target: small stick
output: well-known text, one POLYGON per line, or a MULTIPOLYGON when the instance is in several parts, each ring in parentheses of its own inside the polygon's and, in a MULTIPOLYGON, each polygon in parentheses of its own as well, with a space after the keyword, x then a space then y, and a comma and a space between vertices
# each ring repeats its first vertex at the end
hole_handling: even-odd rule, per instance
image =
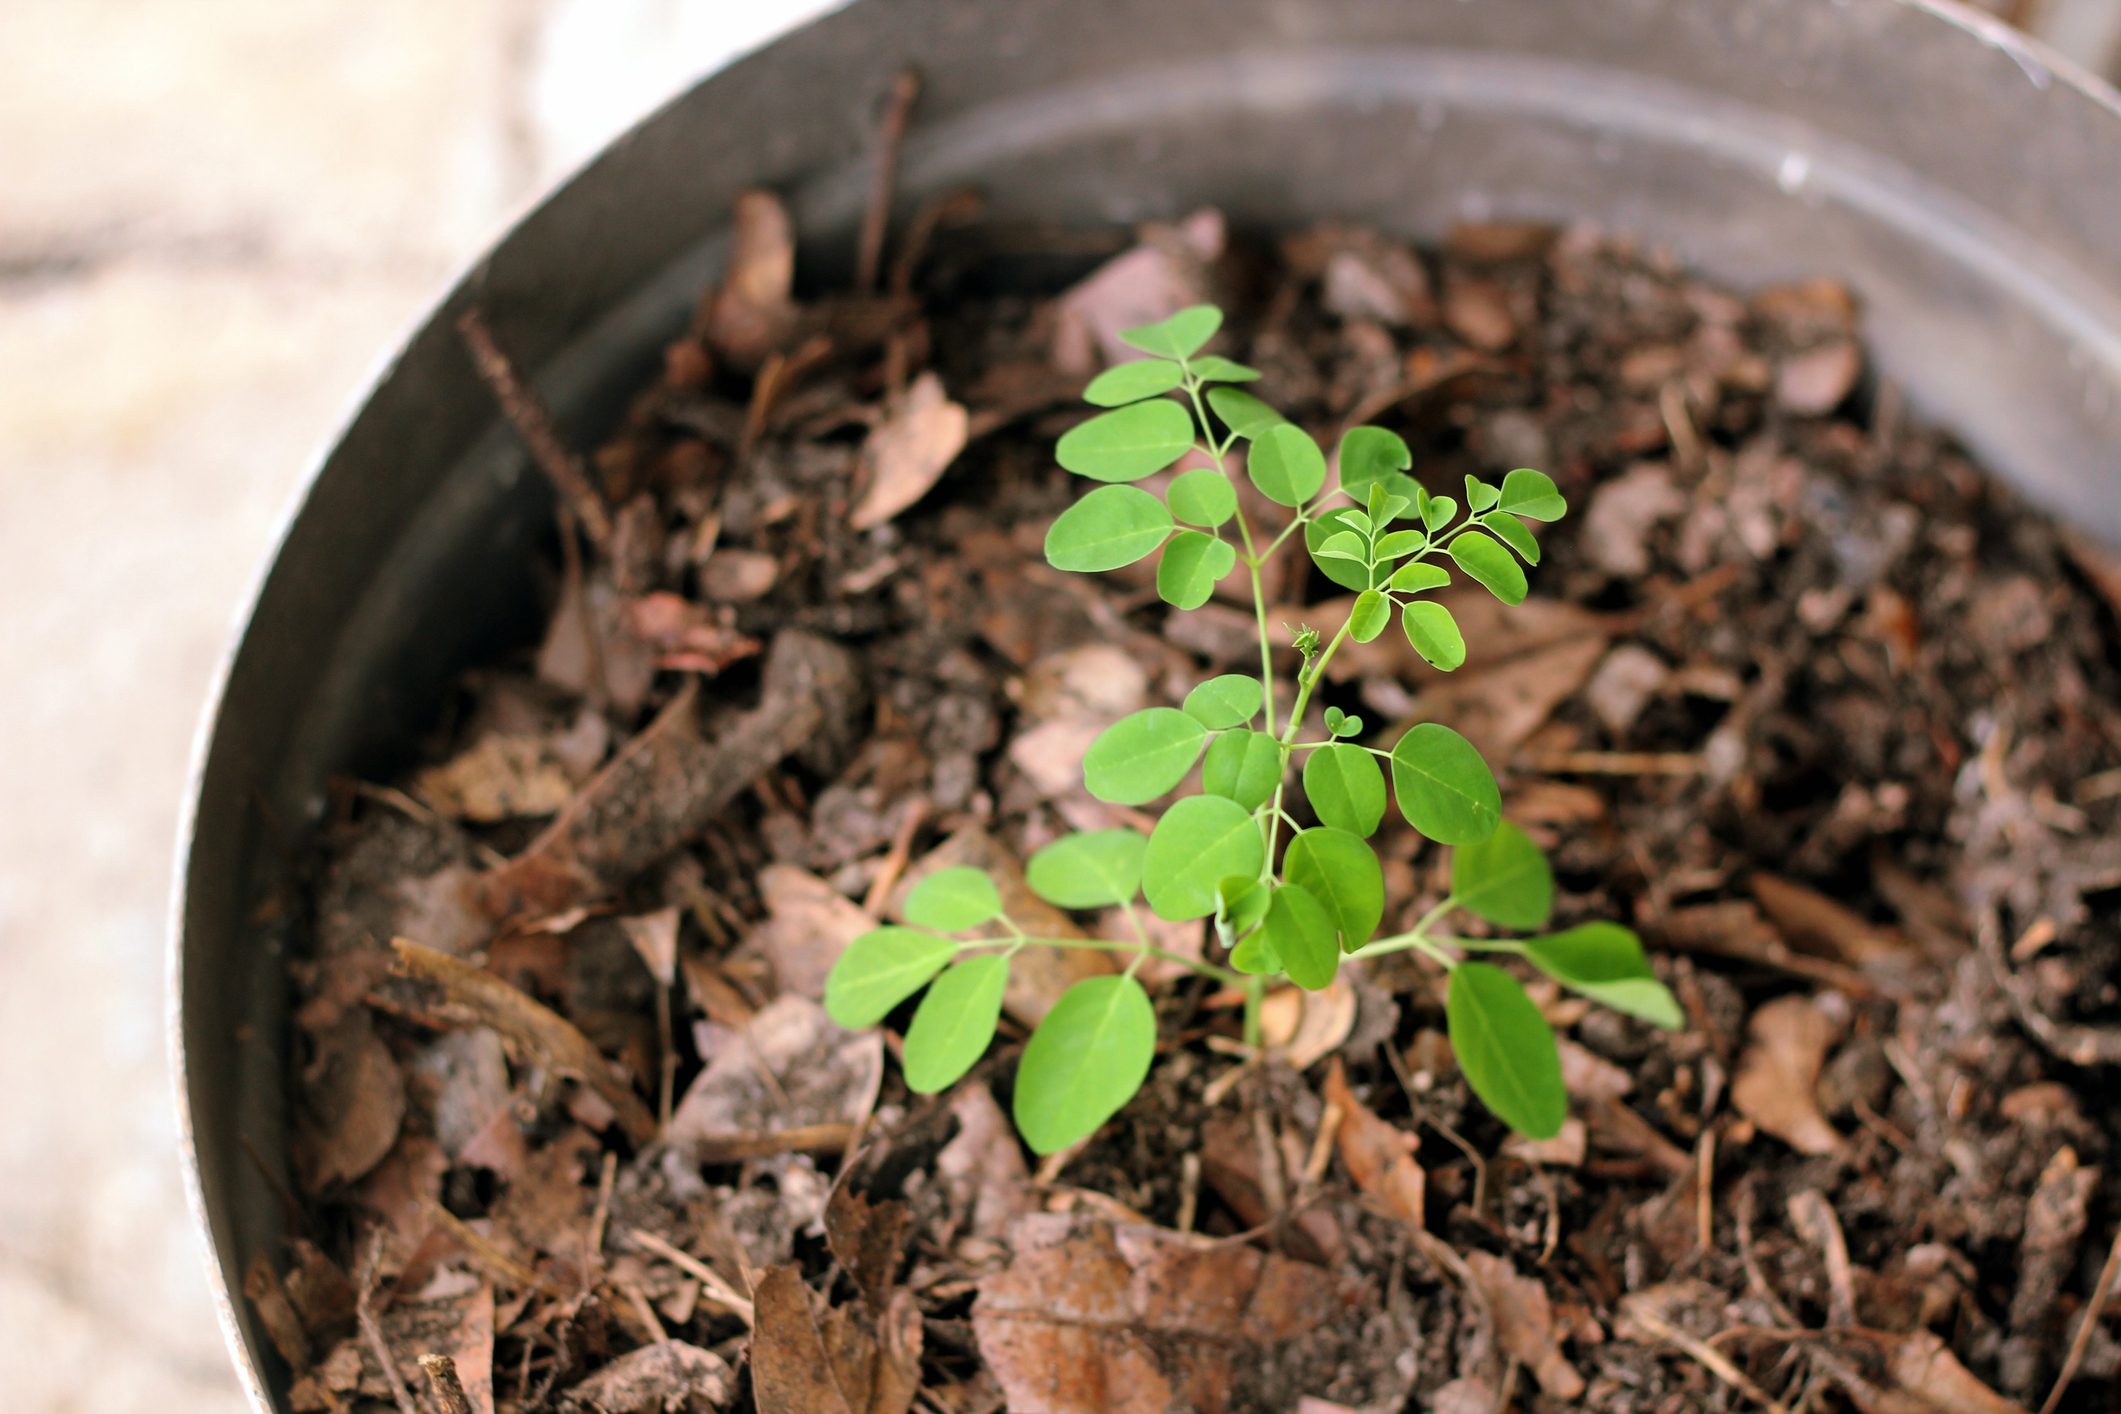
POLYGON ((855 1127, 845 1122, 828 1122, 757 1133, 732 1133, 685 1139, 683 1146, 688 1157, 701 1164, 725 1164, 795 1152, 826 1153, 844 1149, 855 1127))
POLYGON ((553 1069, 572 1074, 591 1086, 612 1108, 632 1142, 646 1145, 656 1134, 654 1117, 628 1084, 614 1076, 611 1063, 567 1020, 487 970, 400 937, 391 944, 397 956, 393 972, 440 988, 448 1001, 537 1056, 553 1069))
POLYGON ((544 1285, 537 1271, 520 1262, 438 1202, 429 1202, 429 1214, 450 1237, 461 1245, 474 1263, 502 1282, 520 1291, 533 1291, 544 1285))
POLYGON ((427 1376, 436 1401, 443 1414, 473 1414, 473 1406, 462 1384, 452 1358, 446 1355, 424 1354, 419 1357, 419 1364, 427 1376))
POLYGON ((594 488, 583 463, 562 441, 551 417, 495 341, 481 311, 472 307, 461 314, 456 325, 480 377, 485 381, 534 460, 570 504, 592 542, 601 549, 610 540, 612 526, 608 510, 594 488))
POLYGON ((702 1261, 651 1232, 638 1228, 630 1228, 627 1235, 631 1240, 698 1280, 706 1290, 707 1298, 728 1309, 750 1326, 756 1326, 754 1303, 736 1292, 732 1286, 702 1261))
POLYGON ((379 1227, 372 1238, 368 1255, 357 1278, 355 1307, 358 1327, 369 1354, 381 1370, 400 1414, 420 1414, 393 1358, 371 1304, 376 1266, 380 1259, 383 1233, 379 1227))
POLYGON ((1201 1163, 1198 1153, 1189 1150, 1182 1158, 1180 1202, 1175 1227, 1178 1232, 1192 1233, 1196 1221, 1199 1188, 1201 1176, 1201 1163))
POLYGON ((869 200, 859 235, 856 271, 856 289, 862 294, 874 293, 877 285, 898 177, 901 151, 911 112, 922 88, 919 74, 910 68, 899 71, 886 98, 876 142, 876 162, 869 200))
POLYGON ((909 861, 914 841, 927 813, 926 802, 917 800, 896 833, 862 902, 862 909, 873 918, 880 916, 892 890, 903 875, 909 861))
POLYGON ((2076 1376, 2088 1350, 2093 1329, 2100 1319, 2101 1311, 2121 1274, 2121 1228, 2117 1228, 2116 1234, 2094 1286, 2089 1300, 2084 1307, 2057 1380, 2040 1409, 2039 1414, 2053 1414, 2076 1376))
POLYGON ((1713 1374, 1746 1395, 1772 1414, 1791 1414, 1788 1409, 1734 1365, 1717 1349, 1645 1309, 1629 1310, 1624 1318, 1638 1325, 1650 1335, 1675 1345, 1713 1374))
POLYGON ((1714 1250, 1714 1201, 1713 1194, 1716 1134, 1715 1129, 1704 1129, 1701 1142, 1696 1152, 1697 1162, 1696 1185, 1697 1211, 1697 1231, 1699 1251, 1705 1256, 1714 1250))
POLYGON ((1345 1118, 1345 1111, 1339 1103, 1328 1102, 1323 1110, 1320 1123, 1301 1178, 1302 1187, 1309 1189, 1321 1182, 1330 1161, 1337 1136, 1345 1118))

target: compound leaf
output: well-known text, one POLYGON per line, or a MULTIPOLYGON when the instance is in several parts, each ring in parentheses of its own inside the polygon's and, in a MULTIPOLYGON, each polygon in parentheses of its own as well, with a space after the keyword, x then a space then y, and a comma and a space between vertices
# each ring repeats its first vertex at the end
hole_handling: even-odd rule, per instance
POLYGON ((1038 1025, 1024 1052, 1016 1078, 1013 1111, 1017 1127, 1034 1152, 1050 1155, 1090 1135, 1130 1100, 1144 1081, 1155 1051, 1155 1011, 1140 983, 1128 975, 1109 975, 1081 980, 1064 993, 1038 1025))
POLYGON ((946 933, 960 932, 1000 918, 1003 912, 1000 896, 990 877, 980 869, 960 866, 938 870, 922 879, 908 895, 902 908, 908 923, 946 933))
POLYGON ((908 1087, 916 1093, 929 1094, 945 1089, 964 1075, 987 1049, 995 1033, 1011 968, 1007 955, 998 953, 972 957, 954 964, 940 975, 920 1002, 903 1041, 903 1070, 908 1087))
POLYGON ((1456 731, 1437 723, 1421 723, 1409 729, 1391 749, 1393 785, 1403 814, 1420 833, 1439 843, 1455 846, 1473 845, 1487 838, 1500 822, 1501 801, 1495 778, 1476 748, 1456 731))
POLYGON ((1117 828, 1066 836, 1033 854, 1026 865, 1027 884, 1039 897, 1060 908, 1081 910, 1130 902, 1139 891, 1147 838, 1136 830, 1117 828))
POLYGON ((955 944, 930 932, 888 925, 860 935, 847 946, 827 977, 824 1000, 829 1017, 844 1029, 855 1030, 877 1025, 891 1010, 933 978, 956 953, 955 944))
POLYGON ((1157 549, 1172 530, 1172 518, 1163 503, 1147 492, 1132 486, 1105 486, 1092 491, 1061 513, 1049 528, 1045 542, 1045 556, 1052 566, 1066 571, 1092 572, 1116 569, 1139 560, 1157 549))
POLYGON ((1514 977, 1500 968, 1480 962, 1461 962, 1451 969, 1446 1000, 1447 1032, 1460 1067, 1475 1094, 1512 1129, 1532 1139, 1548 1139, 1559 1133, 1568 1112, 1556 1041, 1542 1014, 1514 977))
POLYGON ((1555 888, 1553 874, 1543 852, 1520 828, 1504 820, 1485 841, 1456 849, 1452 860, 1451 892, 1460 905, 1477 916, 1503 927, 1519 930, 1544 928, 1552 915, 1555 888))
POLYGON ((1082 393, 1084 400, 1096 406, 1109 408, 1123 406, 1180 388, 1184 373, 1177 363, 1151 358, 1124 363, 1108 369, 1092 380, 1082 393))
POLYGON ((1265 844, 1257 821, 1248 809, 1222 796, 1202 795, 1180 799, 1167 810, 1151 832, 1144 860, 1144 893, 1153 912, 1166 920, 1183 921, 1209 916, 1217 909, 1218 887, 1226 878, 1257 876, 1265 862, 1265 844))
POLYGON ((1196 719, 1177 709, 1157 707, 1131 713, 1104 730, 1092 743, 1084 758, 1084 782, 1091 795, 1110 803, 1139 806, 1176 787, 1198 758, 1209 733, 1196 719))

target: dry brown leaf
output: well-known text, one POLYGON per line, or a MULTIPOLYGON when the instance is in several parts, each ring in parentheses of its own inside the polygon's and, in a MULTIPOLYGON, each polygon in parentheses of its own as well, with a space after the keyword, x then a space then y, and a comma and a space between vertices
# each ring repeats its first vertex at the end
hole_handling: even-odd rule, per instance
POLYGON ((736 1378, 727 1363, 714 1353, 680 1341, 673 1340, 645 1346, 615 1359, 561 1395, 560 1406, 565 1414, 711 1414, 726 1407, 733 1395, 736 1378))
POLYGON ((1864 366, 1861 352, 1855 342, 1837 340, 1786 358, 1777 371, 1774 391, 1776 400, 1791 411, 1804 415, 1821 416, 1836 409, 1854 388, 1864 366))
POLYGON ((1878 1405, 1878 1414, 2027 1414, 2023 1406, 1996 1393, 1967 1369, 1940 1337, 1924 1329, 1898 1336, 1888 1355, 1888 1370, 1899 1388, 1891 1403, 1878 1405))
POLYGON ((1358 1013, 1357 994, 1344 975, 1337 975, 1325 989, 1311 993, 1292 986, 1273 989, 1261 1003, 1261 1036, 1270 1051, 1280 1052, 1294 1069, 1305 1070, 1340 1047, 1353 1031, 1358 1013))
POLYGON ((751 1345, 753 1387, 760 1414, 906 1414, 918 1390, 921 1331, 918 1309, 909 1293, 900 1293, 872 1327, 859 1313, 843 1309, 822 1311, 794 1265, 770 1269, 752 1290, 758 1320, 751 1345))
POLYGON ((1590 498, 1579 542, 1592 562, 1607 573, 1618 578, 1637 579, 1649 573, 1653 559, 1645 539, 1659 523, 1684 514, 1690 502, 1674 484, 1668 468, 1654 463, 1642 463, 1599 485, 1590 498))
POLYGON ((939 377, 931 371, 921 374, 869 434, 861 456, 866 489, 850 514, 850 526, 863 531, 887 522, 923 498, 967 443, 969 422, 966 408, 947 397, 939 377))
POLYGON ((1416 699, 1418 719, 1449 721, 1491 760, 1505 760, 1547 721, 1559 704, 1575 696, 1604 651, 1604 639, 1593 637, 1537 649, 1485 670, 1462 669, 1447 680, 1426 685, 1416 699))
POLYGON ((665 989, 675 985, 681 912, 675 905, 648 914, 618 919, 629 942, 649 972, 665 989))
POLYGON ((510 1115, 513 1100, 504 1045, 499 1035, 490 1029, 475 1028, 438 1035, 410 1056, 405 1073, 408 1091, 419 1109, 428 1114, 434 1136, 451 1159, 459 1159, 499 1115, 510 1115))
POLYGON ((764 955, 781 990, 820 1001, 827 975, 850 941, 875 927, 876 920, 820 877, 791 865, 773 862, 759 873, 756 883, 769 917, 750 935, 746 945, 764 955))
MULTIPOLYGON (((472 1414, 495 1414, 493 1386, 494 1298, 492 1286, 445 1274, 439 1285, 450 1287, 449 1293, 430 1300, 397 1300, 380 1316, 386 1344, 408 1388, 427 1389, 427 1379, 419 1363, 420 1355, 443 1355, 453 1362, 472 1414)), ((371 1369, 362 1379, 363 1392, 379 1396, 389 1393, 379 1371, 371 1369)))
POLYGON ((1040 1214, 1017 1224, 1010 1266, 983 1281, 972 1320, 981 1351, 1018 1414, 1164 1414, 1168 1410, 1262 1407, 1250 1386, 1272 1364, 1273 1348, 1345 1323, 1362 1302, 1362 1292, 1319 1268, 1253 1249, 1136 1225, 1120 1225, 1070 1214, 1040 1214))
POLYGON ((735 548, 717 549, 699 569, 701 591, 710 599, 725 603, 742 603, 759 599, 770 591, 779 578, 779 562, 772 554, 735 548))
POLYGON ((1465 1254, 1465 1262, 1478 1285, 1495 1322, 1497 1341, 1504 1350, 1527 1366, 1545 1393, 1563 1401, 1575 1401, 1585 1392, 1585 1381, 1563 1354, 1546 1288, 1540 1281, 1520 1275, 1508 1260, 1476 1249, 1465 1254))
POLYGON ((849 1032, 833 1024, 819 1005, 801 996, 783 995, 761 1010, 741 1030, 706 1022, 699 1029, 706 1067, 688 1088, 664 1135, 680 1151, 734 1138, 857 1122, 873 1109, 883 1074, 883 1044, 881 1031, 849 1032))
POLYGON ((1734 1107, 1761 1129, 1808 1155, 1824 1155, 1838 1151, 1844 1141, 1822 1114, 1816 1092, 1819 1076, 1839 1028, 1808 996, 1791 995, 1767 1003, 1753 1014, 1749 1027, 1749 1042, 1739 1061, 1731 1092, 1734 1107))
POLYGON ((343 1013, 334 1025, 311 1035, 316 1051, 301 1073, 294 1151, 303 1188, 313 1194, 359 1178, 373 1170, 391 1150, 399 1134, 406 1107, 404 1079, 387 1045, 375 1033, 368 1012, 357 1008, 343 1013))
POLYGON ((443 817, 485 823, 553 814, 567 804, 575 791, 568 773, 539 737, 487 735, 451 760, 421 771, 414 777, 413 793, 443 817))
POLYGON ((1850 965, 1900 964, 1921 959, 1904 937, 1893 931, 1872 924, 1843 905, 1797 882, 1764 871, 1751 874, 1747 885, 1768 918, 1789 942, 1827 953, 1850 965))
POLYGON ((1036 1197, 1029 1188, 1030 1173, 1013 1126, 986 1086, 972 1082, 955 1087, 949 1104, 959 1127, 955 1136, 942 1147, 936 1159, 936 1174, 951 1198, 952 1210, 963 1216, 964 1230, 972 1236, 998 1240, 1017 1219, 1037 1209, 1036 1197))
POLYGON ((1505 1141, 1503 1152, 1513 1157, 1541 1165, 1571 1168, 1580 1166, 1588 1155, 1589 1127, 1581 1117, 1569 1116, 1564 1122, 1560 1131, 1550 1138, 1535 1140, 1514 1134, 1505 1141))
POLYGON ((713 350, 741 368, 755 368, 788 337, 797 316, 793 301, 794 249, 792 225, 782 201, 768 191, 752 190, 739 194, 733 208, 730 252, 722 280, 704 302, 699 331, 713 350))
POLYGON ((1356 1186, 1381 1204, 1386 1211, 1416 1231, 1425 1230, 1425 1173, 1413 1157, 1419 1146, 1418 1137, 1383 1120, 1357 1098, 1347 1084, 1343 1064, 1336 1058, 1329 1071, 1321 1094, 1328 1105, 1340 1107, 1341 1117, 1337 1138, 1338 1153, 1356 1186))

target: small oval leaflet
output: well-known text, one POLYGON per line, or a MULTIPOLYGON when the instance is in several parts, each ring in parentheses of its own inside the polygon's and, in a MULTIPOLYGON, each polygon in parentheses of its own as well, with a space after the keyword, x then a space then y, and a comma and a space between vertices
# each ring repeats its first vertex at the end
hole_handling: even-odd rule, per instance
POLYGON ((1207 731, 1196 719, 1177 709, 1158 707, 1132 713, 1107 728, 1093 741, 1084 758, 1085 786, 1092 795, 1111 804, 1142 805, 1175 787, 1190 770, 1206 741, 1207 731))
POLYGON ((1561 984, 1611 1008, 1671 1031, 1684 1026, 1684 1014, 1669 990, 1654 976, 1637 934, 1612 922, 1593 922, 1545 937, 1526 940, 1526 956, 1535 966, 1561 984))
POLYGON ((1319 558, 1319 552, 1336 536, 1343 533, 1358 534, 1346 518, 1354 513, 1348 507, 1338 507, 1323 512, 1305 524, 1303 532, 1306 547, 1319 569, 1331 580, 1342 587, 1359 591, 1373 587, 1371 569, 1364 564, 1333 558, 1319 558))
POLYGON ((1521 604, 1528 594, 1528 584, 1524 571, 1515 556, 1494 539, 1480 531, 1466 531, 1453 539, 1446 549, 1459 567, 1503 602, 1512 605, 1521 604))
POLYGON ((1026 866, 1026 883, 1040 898, 1063 909, 1088 909, 1130 902, 1139 891, 1147 837, 1132 829, 1119 828, 1066 836, 1032 855, 1026 866))
POLYGON ((1381 486, 1387 495, 1413 501, 1417 486, 1406 473, 1412 462, 1411 453, 1403 438, 1385 428, 1366 425, 1349 429, 1343 436, 1338 449, 1340 485, 1359 500, 1365 500, 1372 485, 1381 486))
POLYGON ((1045 543, 1045 557, 1055 568, 1077 572, 1096 572, 1119 568, 1139 560, 1156 550, 1173 529, 1171 515, 1162 502, 1147 492, 1131 486, 1105 486, 1090 492, 1061 513, 1049 528, 1045 543))
POLYGON ((1181 386, 1184 374, 1178 364, 1161 359, 1147 358, 1117 365, 1098 375, 1083 391, 1084 400, 1098 407, 1118 407, 1171 391, 1181 386))
POLYGON ((1415 561, 1400 567, 1390 578, 1389 586, 1392 590, 1403 593, 1415 593, 1446 586, 1450 583, 1450 574, 1442 566, 1423 561, 1415 561))
POLYGON ((1466 646, 1453 614, 1443 604, 1427 600, 1406 603, 1401 616, 1402 627, 1409 642, 1426 662, 1442 671, 1452 671, 1463 665, 1466 657, 1466 646))
POLYGON ((1350 634, 1358 644, 1372 642, 1389 623, 1391 618, 1391 601, 1382 593, 1373 589, 1361 593, 1352 607, 1348 621, 1350 634))
POLYGON ((1260 925, 1269 903, 1269 894, 1266 886, 1255 877, 1232 877, 1221 880, 1217 887, 1217 903, 1213 921, 1226 948, 1233 946, 1239 937, 1260 925))
POLYGON ((1459 905, 1485 920, 1507 928, 1527 930, 1545 927, 1553 911, 1554 879, 1544 853, 1519 827, 1504 820, 1484 842, 1457 848, 1452 859, 1451 890, 1459 905))
POLYGON ((1498 512, 1485 518, 1482 523, 1486 529, 1503 541, 1529 565, 1537 566, 1541 558, 1541 547, 1525 522, 1512 513, 1498 512))
POLYGON ((1476 1095, 1512 1129, 1532 1139, 1548 1139, 1559 1133, 1568 1112, 1556 1041, 1543 1016, 1519 983, 1503 969, 1481 962, 1460 962, 1450 971, 1446 1002, 1447 1031, 1460 1068, 1476 1095))
POLYGON ((1212 596, 1215 585, 1235 567, 1236 551, 1229 543, 1201 531, 1183 530, 1173 537, 1164 548, 1157 575, 1157 590, 1163 601, 1179 609, 1197 609, 1212 596))
POLYGON ((1460 846, 1478 843, 1493 833, 1501 818, 1500 793, 1493 775, 1475 747, 1459 733, 1438 723, 1421 723, 1409 729, 1391 749, 1393 786, 1403 814, 1418 831, 1438 843, 1460 846))
POLYGON ((917 1008, 904 1040, 903 1069, 908 1088, 919 1094, 934 1094, 959 1080, 984 1053, 994 1036, 1009 978, 1009 958, 1000 953, 972 957, 949 966, 933 983, 917 1008))
POLYGON ((1243 674, 1225 674, 1210 679, 1194 687, 1184 699, 1183 710, 1210 730, 1220 730, 1245 724, 1260 712, 1264 699, 1263 689, 1258 679, 1243 674))
POLYGON ((1154 1054, 1155 1011, 1140 983, 1128 976, 1112 975, 1081 980, 1065 992, 1041 1021, 1024 1051, 1016 1079, 1013 1113, 1019 1130, 1034 1152, 1050 1155, 1088 1136, 1127 1103, 1141 1086, 1154 1054))
POLYGON ((1321 823, 1363 837, 1373 835, 1382 822, 1387 802, 1386 785, 1376 757, 1361 747, 1337 743, 1314 750, 1305 765, 1302 776, 1305 795, 1321 823))
POLYGON ((824 997, 827 1013, 835 1023, 852 1031, 877 1025, 894 1007, 925 985, 956 953, 955 945, 940 936, 910 928, 887 926, 860 935, 848 945, 828 975, 824 997))
POLYGON ((1066 470, 1104 482, 1133 482, 1171 465, 1193 445, 1194 431, 1191 416, 1180 403, 1166 399, 1131 404, 1093 418, 1067 431, 1056 445, 1056 458, 1066 470))
POLYGON ((1282 506, 1296 507, 1316 495, 1325 482, 1326 468, 1324 456, 1314 439, 1293 424, 1282 423, 1261 433, 1254 441, 1247 463, 1248 474, 1261 493, 1282 506))
POLYGON ((1279 742, 1267 733, 1245 729, 1224 731, 1208 748, 1203 764, 1202 787, 1207 793, 1231 799, 1248 810, 1256 809, 1269 800, 1282 780, 1284 760, 1279 742))
POLYGON ((1253 440, 1270 428, 1286 423, 1287 419, 1255 395, 1237 387, 1217 386, 1207 390, 1206 397, 1207 404, 1234 434, 1246 440, 1253 440))
POLYGON ((902 910, 909 923, 947 933, 961 932, 995 920, 1003 914, 1002 901, 990 877, 980 869, 954 866, 936 871, 921 880, 906 897, 902 910))
POLYGON ((1291 841, 1282 866, 1286 881, 1307 889, 1334 920, 1344 949, 1352 951, 1371 939, 1382 917, 1384 904, 1383 876, 1378 858, 1361 836, 1326 825, 1300 832, 1291 841))
POLYGON ((1219 355, 1207 355, 1189 360, 1188 367, 1192 374, 1204 383, 1211 382, 1234 383, 1256 381, 1262 376, 1259 370, 1235 362, 1219 355))
POLYGON ((1533 520, 1546 522, 1562 519, 1568 506, 1550 476, 1535 469, 1519 468, 1509 472, 1504 479, 1497 503, 1498 509, 1533 520))
POLYGON ((1457 514, 1458 506, 1455 499, 1445 496, 1432 496, 1422 502, 1421 515, 1424 523, 1432 533, 1446 527, 1457 514))
POLYGON ((1170 807, 1152 830, 1144 863, 1144 892, 1151 909, 1160 917, 1176 922, 1206 917, 1216 910, 1218 884, 1232 876, 1256 876, 1265 862, 1265 845, 1258 824, 1249 810, 1221 796, 1201 795, 1183 798, 1170 807))
POLYGON ((1149 354, 1171 359, 1186 359, 1199 350, 1221 327, 1223 316, 1219 308, 1203 304, 1183 308, 1162 321, 1123 330, 1118 337, 1128 345, 1149 354))
POLYGON ((1291 980, 1306 990, 1318 992, 1330 984, 1337 970, 1341 950, 1336 939, 1337 922, 1327 908, 1303 885, 1290 883, 1274 890, 1261 928, 1291 980))
POLYGON ((1201 467, 1178 474, 1167 489, 1166 500, 1172 514, 1177 520, 1192 525, 1207 527, 1220 526, 1232 518, 1237 510, 1236 493, 1227 477, 1216 469, 1201 467))

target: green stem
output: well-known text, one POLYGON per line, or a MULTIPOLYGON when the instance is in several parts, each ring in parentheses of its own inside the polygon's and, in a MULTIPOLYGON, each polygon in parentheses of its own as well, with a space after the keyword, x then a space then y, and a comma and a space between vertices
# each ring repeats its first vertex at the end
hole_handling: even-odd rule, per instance
POLYGON ((1228 985, 1240 984, 1246 980, 1244 974, 1162 948, 1133 941, 1069 938, 1042 936, 1026 936, 1020 939, 994 938, 962 941, 955 944, 959 951, 985 947, 1014 949, 1022 946, 1035 945, 1109 952, 1136 953, 1140 958, 1153 957, 1180 965, 1198 974, 1228 985))
POLYGON ((1256 1053, 1261 1049, 1263 1039, 1261 1017, 1262 1006, 1265 993, 1265 978, 1258 976, 1249 976, 1244 979, 1245 995, 1242 1038, 1245 1045, 1256 1053))
POLYGON ((1348 637, 1351 619, 1344 621, 1324 651, 1300 675, 1298 691, 1291 710, 1286 731, 1282 743, 1285 747, 1290 745, 1303 720, 1303 714, 1314 689, 1341 643, 1348 637))

